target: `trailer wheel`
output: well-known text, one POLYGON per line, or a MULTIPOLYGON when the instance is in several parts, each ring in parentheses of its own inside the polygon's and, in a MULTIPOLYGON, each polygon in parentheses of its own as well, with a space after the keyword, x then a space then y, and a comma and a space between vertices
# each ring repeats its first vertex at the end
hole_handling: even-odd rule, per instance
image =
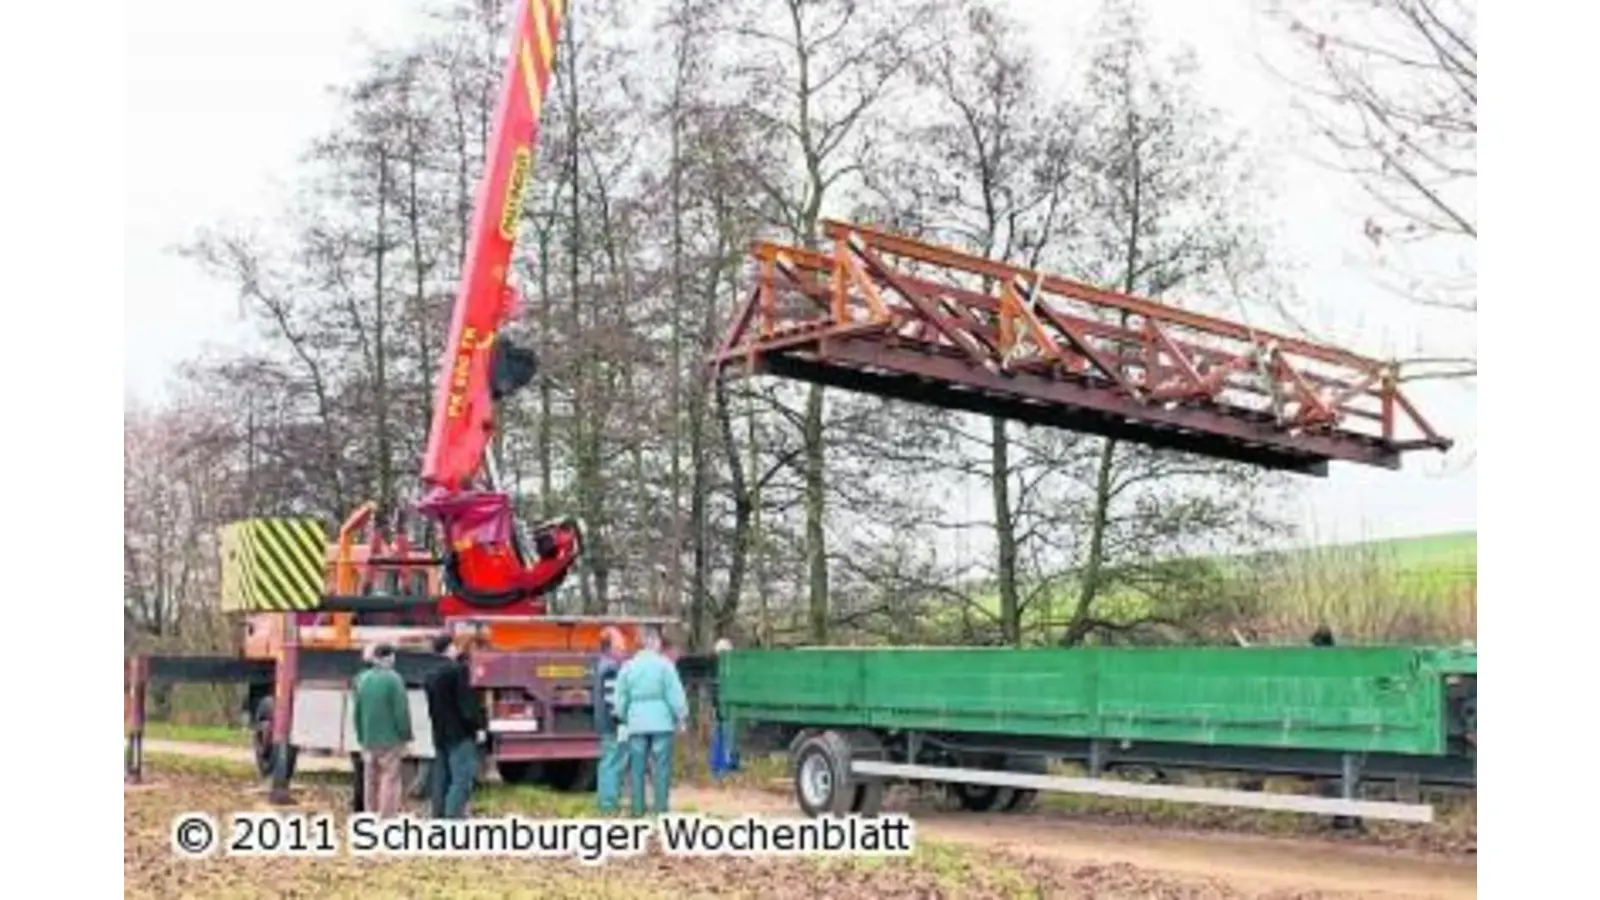
POLYGON ((844 738, 834 731, 826 731, 805 738, 798 746, 793 757, 793 776, 797 801, 803 812, 810 816, 830 815, 841 816, 850 814, 857 799, 856 786, 852 784, 849 770, 850 748, 844 738))
MULTIPOLYGON (((252 717, 252 747, 258 774, 265 779, 273 776, 274 752, 272 737, 272 723, 274 712, 274 702, 272 696, 264 696, 257 702, 252 717)), ((287 749, 287 777, 292 778, 295 770, 297 759, 297 748, 291 744, 287 749)))
POLYGON ((879 779, 872 779, 863 782, 856 787, 851 812, 870 818, 878 816, 881 812, 886 790, 886 783, 879 779))
MULTIPOLYGON (((853 772, 851 778, 856 784, 850 812, 867 817, 876 817, 881 813, 888 783, 885 779, 874 777, 858 778, 853 772)), ((860 757, 871 759, 883 759, 885 754, 881 738, 875 732, 860 730, 849 733, 847 740, 851 749, 850 760, 860 757)))
MULTIPOLYGON (((1048 774, 1048 763, 1042 756, 1015 756, 1008 759, 1006 767, 1009 771, 1027 774, 1042 775, 1048 774)), ((1012 789, 1012 796, 1002 809, 1007 813, 1021 813, 1029 811, 1036 805, 1039 793, 1036 789, 1012 789)))
POLYGON ((1015 789, 990 785, 951 782, 947 784, 947 790, 953 798, 964 810, 972 812, 990 812, 1009 808, 1015 799, 1015 789))

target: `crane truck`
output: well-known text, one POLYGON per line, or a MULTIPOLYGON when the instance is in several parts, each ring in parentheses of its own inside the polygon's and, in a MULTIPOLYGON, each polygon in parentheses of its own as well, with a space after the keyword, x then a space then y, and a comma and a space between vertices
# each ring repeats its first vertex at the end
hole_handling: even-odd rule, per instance
POLYGON ((524 535, 492 452, 497 406, 537 377, 538 356, 508 339, 503 331, 520 304, 509 273, 565 5, 564 0, 520 0, 515 11, 499 100, 433 402, 433 414, 420 474, 421 496, 410 510, 381 510, 369 501, 351 512, 331 540, 314 518, 256 518, 224 526, 221 536, 221 606, 240 615, 243 632, 238 656, 138 656, 128 660, 126 684, 127 778, 141 775, 146 688, 151 681, 242 682, 258 767, 283 797, 300 751, 355 753, 349 684, 364 648, 383 641, 398 648, 397 667, 408 685, 417 741, 408 749, 408 763, 417 775, 433 755, 421 683, 441 661, 426 649, 439 633, 472 630, 483 648, 470 657, 470 678, 488 713, 488 753, 502 778, 581 790, 592 784, 600 740, 592 731, 588 665, 606 630, 631 648, 645 625, 671 629, 670 617, 552 616, 547 598, 568 578, 582 551, 582 527, 570 516, 539 524, 524 535))

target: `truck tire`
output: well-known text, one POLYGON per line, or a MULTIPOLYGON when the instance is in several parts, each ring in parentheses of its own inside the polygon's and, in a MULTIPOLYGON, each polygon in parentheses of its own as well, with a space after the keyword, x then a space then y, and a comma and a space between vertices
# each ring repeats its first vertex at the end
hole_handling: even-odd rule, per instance
MULTIPOLYGON (((272 721, 275 707, 273 698, 269 695, 260 698, 252 714, 252 748, 258 774, 264 778, 271 778, 273 774, 274 758, 274 749, 272 741, 272 721)), ((288 748, 287 759, 287 778, 293 778, 297 760, 297 748, 291 744, 288 748)))
POLYGON ((553 760, 544 763, 538 781, 558 792, 582 793, 594 791, 597 787, 597 760, 553 760))
POLYGON ((521 761, 497 760, 495 766, 503 783, 515 785, 532 784, 537 782, 542 773, 540 764, 532 761, 521 761))
POLYGON ((597 787, 597 760, 508 761, 504 760, 495 762, 502 781, 508 784, 537 785, 561 792, 591 792, 597 787))
POLYGON ((825 815, 842 816, 850 814, 857 801, 856 785, 852 784, 849 768, 850 760, 850 745, 835 731, 825 731, 805 737, 798 745, 793 756, 793 778, 797 802, 804 813, 813 817, 825 815))

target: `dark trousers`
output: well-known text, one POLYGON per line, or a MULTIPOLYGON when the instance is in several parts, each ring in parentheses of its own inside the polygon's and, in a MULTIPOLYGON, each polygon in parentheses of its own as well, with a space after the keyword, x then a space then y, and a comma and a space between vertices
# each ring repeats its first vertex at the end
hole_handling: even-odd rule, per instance
POLYGON ((659 815, 668 812, 673 763, 674 736, 672 732, 629 735, 629 773, 631 780, 631 812, 636 816, 644 816, 646 797, 646 774, 648 769, 654 802, 652 811, 659 815))
POLYGON ((432 813, 435 818, 464 818, 467 803, 474 787, 479 763, 477 747, 472 739, 464 739, 448 747, 435 749, 435 755, 430 768, 430 780, 432 813))
POLYGON ((365 811, 365 799, 364 795, 365 779, 364 759, 362 753, 354 753, 350 755, 352 764, 353 778, 352 813, 358 814, 365 811))

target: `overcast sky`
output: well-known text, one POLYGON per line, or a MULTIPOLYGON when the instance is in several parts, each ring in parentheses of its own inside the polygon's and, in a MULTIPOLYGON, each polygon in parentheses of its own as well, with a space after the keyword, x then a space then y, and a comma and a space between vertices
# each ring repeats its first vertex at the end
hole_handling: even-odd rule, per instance
MULTIPOLYGON (((413 0, 277 0, 273 3, 235 4, 203 0, 155 0, 127 19, 127 168, 125 380, 128 397, 157 397, 175 366, 209 345, 239 340, 237 301, 227 285, 210 281, 169 250, 208 223, 272 216, 306 143, 329 125, 334 111, 326 88, 352 75, 368 42, 398 40, 417 23, 413 0)), ((1471 318, 1425 313, 1386 294, 1373 280, 1360 230, 1367 210, 1355 186, 1300 155, 1284 87, 1259 65, 1258 55, 1280 46, 1275 31, 1253 13, 1257 0, 1145 0, 1158 39, 1190 42, 1201 58, 1203 93, 1270 152, 1280 190, 1270 210, 1307 321, 1324 339, 1370 355, 1472 352, 1476 336, 1471 318)), ((1327 479, 1307 480, 1301 517, 1321 540, 1349 540, 1475 528, 1476 476, 1469 453, 1414 455, 1400 473, 1336 464, 1327 479)), ((1029 34, 1057 74, 1076 61, 1096 6, 1093 0, 1012 0, 1014 9, 1030 21, 1029 34)), ((1476 443, 1475 391, 1465 385, 1416 385, 1411 396, 1437 429, 1469 448, 1476 443)))

